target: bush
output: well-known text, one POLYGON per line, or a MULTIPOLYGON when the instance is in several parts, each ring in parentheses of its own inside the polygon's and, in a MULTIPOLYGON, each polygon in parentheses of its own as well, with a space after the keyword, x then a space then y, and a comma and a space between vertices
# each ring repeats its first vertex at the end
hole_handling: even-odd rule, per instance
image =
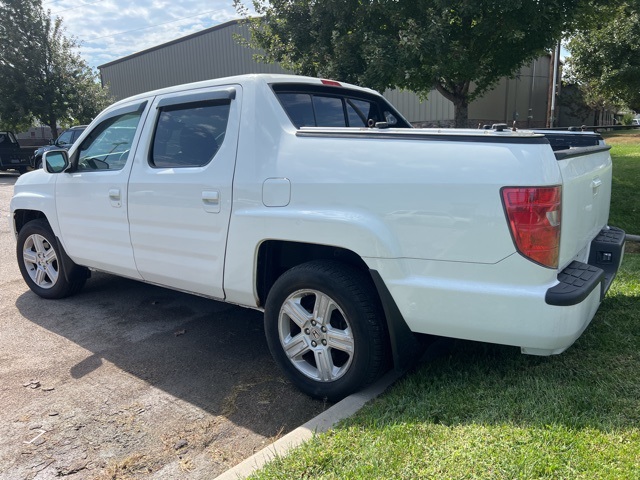
POLYGON ((621 117, 620 122, 622 125, 626 125, 627 126, 632 125, 634 117, 634 115, 630 113, 626 113, 621 117))

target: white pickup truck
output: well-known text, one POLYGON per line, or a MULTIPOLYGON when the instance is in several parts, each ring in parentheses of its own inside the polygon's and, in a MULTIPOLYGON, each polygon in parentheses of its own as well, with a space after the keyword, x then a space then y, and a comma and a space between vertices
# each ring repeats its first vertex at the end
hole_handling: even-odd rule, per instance
POLYGON ((488 130, 414 129, 379 93, 328 80, 279 75, 248 75, 184 85, 146 93, 119 102, 101 112, 70 150, 46 152, 46 168, 23 175, 16 183, 9 221, 17 239, 17 259, 26 284, 42 298, 61 298, 79 291, 93 269, 265 311, 265 335, 274 358, 295 385, 310 395, 336 400, 371 382, 392 364, 403 365, 414 347, 414 332, 517 346, 526 354, 545 355, 561 353, 579 337, 594 316, 622 260, 625 233, 607 226, 613 165, 607 147, 597 133, 515 131, 501 127, 488 130))

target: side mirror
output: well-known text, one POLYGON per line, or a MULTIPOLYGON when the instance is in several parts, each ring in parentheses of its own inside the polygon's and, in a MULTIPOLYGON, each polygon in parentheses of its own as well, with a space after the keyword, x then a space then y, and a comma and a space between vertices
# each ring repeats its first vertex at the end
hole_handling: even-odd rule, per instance
POLYGON ((54 145, 55 141, 54 139, 50 139, 48 142, 49 145, 54 145))
POLYGON ((60 173, 66 170, 70 165, 67 151, 63 150, 52 150, 43 153, 43 161, 46 167, 46 171, 50 173, 60 173))

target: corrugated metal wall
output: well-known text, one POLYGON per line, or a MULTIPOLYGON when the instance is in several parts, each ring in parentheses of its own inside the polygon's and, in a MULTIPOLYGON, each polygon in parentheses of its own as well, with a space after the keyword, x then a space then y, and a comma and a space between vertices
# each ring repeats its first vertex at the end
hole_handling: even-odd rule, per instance
POLYGON ((521 68, 514 78, 509 79, 503 78, 493 90, 487 93, 481 98, 471 104, 469 108, 469 118, 480 120, 495 120, 511 124, 512 120, 517 120, 519 125, 544 126, 547 114, 548 93, 550 74, 550 56, 543 56, 527 66, 521 68))
POLYGON ((453 103, 443 97, 440 93, 435 90, 430 92, 426 101, 421 101, 417 95, 409 91, 395 90, 386 90, 384 95, 403 115, 409 122, 428 122, 449 121, 454 118, 454 112, 453 103))
MULTIPOLYGON (((203 31, 106 64, 99 67, 103 84, 109 85, 112 95, 119 100, 142 92, 184 83, 248 73, 288 73, 278 65, 259 63, 253 59, 254 52, 242 46, 233 38, 235 34, 248 38, 248 27, 234 20, 203 31)), ((544 120, 546 113, 549 68, 547 56, 528 67, 524 67, 518 80, 503 79, 494 90, 470 106, 468 118, 497 121, 508 121, 513 112, 518 112, 521 120, 526 120, 528 108, 534 108, 534 118, 544 120)), ((453 104, 435 90, 430 93, 426 101, 421 101, 415 94, 406 91, 388 90, 383 94, 410 122, 428 122, 434 125, 450 123, 454 117, 453 104)))
POLYGON ((242 46, 233 38, 234 34, 248 35, 248 28, 235 22, 230 22, 204 31, 115 61, 99 67, 103 84, 109 86, 112 95, 118 100, 143 92, 180 84, 228 76, 251 73, 286 73, 280 66, 255 62, 253 52, 242 46))

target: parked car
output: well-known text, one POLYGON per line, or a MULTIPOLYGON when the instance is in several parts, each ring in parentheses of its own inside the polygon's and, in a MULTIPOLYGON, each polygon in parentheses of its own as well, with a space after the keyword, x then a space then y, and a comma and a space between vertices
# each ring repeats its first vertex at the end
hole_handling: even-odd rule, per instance
POLYGON ((34 168, 39 169, 42 164, 42 156, 44 152, 54 149, 61 149, 68 150, 80 136, 87 126, 85 125, 80 125, 69 128, 61 134, 55 140, 50 142, 51 145, 43 146, 34 151, 33 166, 34 168))
POLYGON ((596 132, 518 132, 500 125, 493 129, 414 129, 378 92, 333 81, 285 75, 246 75, 166 88, 122 100, 101 113, 70 149, 44 153, 45 168, 24 175, 15 185, 9 221, 17 242, 17 261, 26 284, 40 297, 57 299, 79 292, 93 269, 264 311, 264 329, 273 357, 292 382, 309 395, 334 401, 374 381, 390 363, 404 368, 416 343, 413 332, 518 346, 524 354, 551 355, 565 351, 589 325, 622 261, 625 232, 608 226, 612 178, 610 148, 596 132))
POLYGON ((22 174, 26 172, 32 161, 30 154, 21 148, 18 141, 13 132, 7 131, 0 131, 0 171, 14 170, 22 174))

